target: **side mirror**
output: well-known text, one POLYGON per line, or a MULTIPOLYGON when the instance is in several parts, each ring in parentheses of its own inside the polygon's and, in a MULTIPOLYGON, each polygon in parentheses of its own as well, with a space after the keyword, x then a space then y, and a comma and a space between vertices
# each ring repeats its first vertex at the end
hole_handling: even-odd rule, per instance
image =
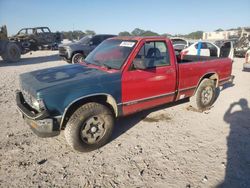
POLYGON ((133 63, 135 68, 138 69, 143 70, 147 69, 147 68, 143 59, 134 59, 133 63))

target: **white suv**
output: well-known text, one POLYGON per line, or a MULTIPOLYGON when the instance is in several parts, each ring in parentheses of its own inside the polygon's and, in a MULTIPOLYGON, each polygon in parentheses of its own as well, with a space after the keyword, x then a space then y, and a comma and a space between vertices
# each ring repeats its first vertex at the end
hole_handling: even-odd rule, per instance
POLYGON ((223 57, 228 57, 232 59, 233 60, 234 53, 233 48, 233 44, 231 41, 227 41, 222 44, 221 47, 219 47, 213 43, 212 42, 204 41, 199 41, 182 50, 181 54, 184 55, 193 55, 204 56, 223 57))
POLYGON ((245 62, 243 66, 243 70, 247 70, 250 71, 250 48, 249 48, 246 53, 245 56, 245 62))

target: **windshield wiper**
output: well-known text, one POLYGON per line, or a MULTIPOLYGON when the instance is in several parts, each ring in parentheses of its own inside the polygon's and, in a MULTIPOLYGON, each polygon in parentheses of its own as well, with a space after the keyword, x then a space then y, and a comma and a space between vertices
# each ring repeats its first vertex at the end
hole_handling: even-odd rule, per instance
POLYGON ((106 67, 108 69, 114 69, 112 67, 107 64, 103 63, 102 66, 106 67))
POLYGON ((102 67, 104 67, 108 69, 117 69, 113 67, 112 67, 109 65, 105 63, 101 63, 100 61, 96 60, 95 59, 93 64, 98 65, 102 67))
POLYGON ((112 69, 113 68, 105 63, 101 63, 100 61, 96 60, 93 61, 99 65, 99 66, 104 67, 108 69, 112 69))

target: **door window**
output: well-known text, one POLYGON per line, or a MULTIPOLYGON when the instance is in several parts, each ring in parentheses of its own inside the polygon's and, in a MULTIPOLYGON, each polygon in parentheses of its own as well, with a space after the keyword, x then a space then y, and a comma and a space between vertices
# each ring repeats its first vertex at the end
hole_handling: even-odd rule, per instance
MULTIPOLYGON (((137 55, 136 55, 135 59, 139 59, 143 61, 145 65, 148 69, 163 66, 170 65, 169 53, 167 48, 165 42, 158 41, 156 42, 146 42, 141 48, 137 55)), ((133 67, 132 69, 134 69, 133 67)))
POLYGON ((223 43, 220 49, 220 57, 228 57, 230 55, 231 47, 231 42, 227 42, 223 43))
POLYGON ((37 35, 38 34, 42 34, 43 32, 43 30, 39 28, 37 29, 36 30, 37 35))
POLYGON ((23 35, 27 33, 27 30, 25 29, 21 29, 23 30, 20 30, 18 34, 22 34, 23 35))
POLYGON ((33 30, 31 29, 27 29, 27 34, 29 35, 33 34, 33 30))
POLYGON ((213 50, 217 50, 217 48, 213 45, 209 43, 206 43, 206 44, 208 48, 209 49, 213 50))
POLYGON ((42 28, 43 32, 45 33, 49 33, 50 32, 48 28, 42 28))
POLYGON ((209 48, 210 56, 214 56, 217 57, 218 53, 218 51, 216 47, 212 44, 210 43, 206 43, 208 50, 209 48))
MULTIPOLYGON (((201 44, 201 49, 207 49, 207 44, 203 42, 201 44)), ((196 49, 198 49, 199 41, 195 46, 196 49)))

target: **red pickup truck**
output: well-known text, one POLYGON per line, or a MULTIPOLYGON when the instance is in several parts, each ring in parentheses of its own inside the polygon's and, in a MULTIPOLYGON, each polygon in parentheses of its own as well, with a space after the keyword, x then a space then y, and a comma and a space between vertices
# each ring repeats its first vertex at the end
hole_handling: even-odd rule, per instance
POLYGON ((180 100, 180 99, 189 98, 193 107, 199 110, 206 110, 214 103, 216 96, 216 88, 225 83, 233 79, 231 75, 232 69, 232 60, 226 57, 214 57, 188 56, 180 57, 176 55, 172 43, 168 38, 162 37, 115 37, 104 41, 87 56, 83 63, 58 67, 26 73, 20 76, 20 81, 21 91, 17 93, 17 105, 33 131, 38 135, 42 137, 54 136, 59 134, 63 129, 67 141, 71 147, 79 151, 89 151, 100 147, 106 143, 111 136, 114 124, 114 119, 120 116, 124 116, 159 105, 180 100))

